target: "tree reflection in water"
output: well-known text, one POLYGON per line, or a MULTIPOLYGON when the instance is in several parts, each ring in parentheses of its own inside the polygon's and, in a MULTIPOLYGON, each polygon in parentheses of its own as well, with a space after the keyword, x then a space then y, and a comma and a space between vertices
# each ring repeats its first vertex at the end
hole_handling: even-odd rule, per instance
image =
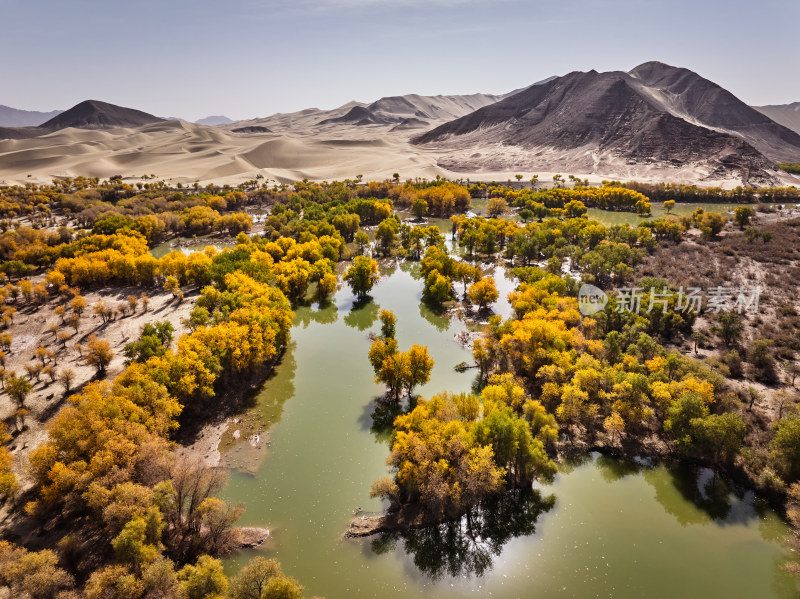
POLYGON ((600 473, 605 482, 613 483, 627 476, 642 473, 644 480, 654 488, 656 500, 661 504, 665 511, 675 517, 681 525, 714 523, 721 525, 746 522, 757 515, 750 498, 746 501, 744 489, 714 474, 712 470, 686 463, 654 464, 647 461, 639 461, 602 455, 595 459, 600 473), (737 509, 732 509, 736 500, 737 509))
POLYGON ((344 318, 344 323, 349 327, 358 329, 360 331, 365 331, 372 327, 377 319, 380 308, 373 300, 372 296, 366 296, 363 298, 357 299, 353 302, 351 310, 344 318))
POLYGON ((306 329, 311 323, 322 324, 330 324, 335 323, 338 319, 339 314, 336 304, 329 300, 317 303, 317 310, 314 310, 312 305, 304 306, 299 306, 295 308, 295 317, 294 326, 306 329))
POLYGON ((425 575, 434 580, 447 576, 454 577, 474 576, 479 577, 491 569, 495 557, 499 556, 505 544, 513 538, 533 534, 538 517, 554 507, 555 495, 543 496, 539 491, 527 489, 510 491, 481 504, 459 520, 428 527, 381 535, 372 542, 372 550, 378 553, 385 553, 395 548, 398 541, 402 541, 403 550, 411 556, 416 567, 425 575))

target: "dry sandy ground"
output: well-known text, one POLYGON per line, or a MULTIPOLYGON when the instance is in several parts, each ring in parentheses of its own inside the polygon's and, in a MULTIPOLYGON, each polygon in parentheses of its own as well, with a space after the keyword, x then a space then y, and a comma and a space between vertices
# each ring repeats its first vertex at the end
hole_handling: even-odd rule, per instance
MULTIPOLYGON (((107 369, 105 379, 111 380, 124 369, 123 349, 125 344, 138 338, 144 323, 167 320, 175 327, 174 340, 186 331, 180 320, 187 318, 196 298, 189 295, 179 305, 174 301, 171 294, 136 288, 115 288, 83 294, 88 306, 82 317, 79 331, 75 336, 73 328, 61 325, 60 317, 53 312, 58 304, 56 299, 37 307, 20 304, 12 325, 6 331, 13 335, 11 350, 7 351, 6 370, 21 375, 26 375, 25 365, 38 361, 34 353, 40 345, 56 353, 55 363, 50 359, 47 364, 57 371, 68 368, 74 371, 73 392, 95 378, 96 370, 85 362, 75 347, 76 343, 86 344, 89 335, 94 334, 110 343, 116 355, 107 369), (146 313, 140 303, 135 314, 129 312, 103 325, 101 318, 93 314, 92 307, 102 297, 108 304, 124 303, 128 295, 138 295, 144 290, 151 299, 146 313), (60 324, 60 330, 72 333, 72 337, 63 348, 48 329, 52 324, 60 324)), ((29 412, 25 420, 26 430, 16 434, 13 414, 17 406, 6 393, 0 394, 0 419, 6 422, 15 436, 8 446, 16 456, 14 468, 21 478, 24 487, 27 483, 24 474, 28 453, 47 439, 46 425, 64 404, 66 399, 62 383, 52 381, 47 375, 42 375, 40 381, 33 380, 34 388, 26 400, 25 405, 29 412)))
MULTIPOLYGON (((765 384, 755 379, 755 371, 747 362, 747 349, 753 341, 765 337, 765 324, 790 326, 779 313, 781 306, 799 307, 796 292, 796 285, 787 270, 794 264, 765 262, 758 261, 749 256, 736 256, 723 264, 720 259, 726 255, 721 250, 727 236, 742 234, 730 221, 716 242, 705 242, 700 239, 700 231, 692 228, 688 233, 689 239, 678 246, 665 248, 664 252, 671 256, 677 266, 682 257, 691 256, 690 260, 697 260, 696 255, 686 253, 690 248, 700 246, 712 248, 706 257, 708 262, 679 266, 682 272, 695 273, 705 271, 705 275, 700 278, 708 281, 700 286, 705 289, 718 284, 734 288, 740 287, 750 289, 760 286, 763 291, 760 297, 758 314, 742 316, 743 332, 738 346, 728 347, 713 332, 714 327, 718 324, 715 317, 705 314, 697 318, 693 329, 705 333, 709 340, 698 347, 698 353, 694 352, 694 344, 689 339, 677 349, 689 357, 702 359, 713 358, 721 360, 728 351, 736 348, 744 361, 745 376, 741 378, 727 378, 727 388, 742 397, 747 397, 747 387, 754 387, 760 394, 760 398, 754 402, 752 410, 769 422, 775 422, 792 406, 800 405, 800 377, 792 384, 791 377, 778 367, 778 380, 773 384, 765 384), (785 282, 776 286, 775 281, 785 282), (785 403, 781 409, 781 398, 785 403)), ((757 213, 751 222, 754 227, 769 229, 769 225, 778 225, 783 221, 795 219, 800 212, 793 208, 769 213, 757 213)), ((662 272, 671 285, 678 285, 686 282, 662 272)), ((650 275, 654 273, 645 270, 645 274, 650 275)))

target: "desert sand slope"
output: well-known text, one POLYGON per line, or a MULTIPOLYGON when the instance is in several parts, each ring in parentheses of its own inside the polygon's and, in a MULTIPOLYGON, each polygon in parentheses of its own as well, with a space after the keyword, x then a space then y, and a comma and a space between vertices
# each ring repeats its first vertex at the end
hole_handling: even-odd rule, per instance
POLYGON ((542 180, 549 180, 555 172, 569 173, 598 182, 603 178, 693 182, 734 187, 742 182, 728 172, 716 173, 706 165, 640 164, 598 155, 587 148, 568 151, 551 150, 534 157, 524 148, 486 143, 462 153, 411 145, 408 140, 409 131, 390 133, 388 125, 357 128, 347 139, 324 136, 234 133, 179 121, 170 121, 141 127, 100 130, 70 128, 31 139, 0 141, 0 184, 33 182, 48 183, 54 178, 79 175, 106 178, 120 174, 128 181, 139 180, 144 173, 153 173, 171 183, 208 182, 238 184, 259 174, 271 180, 290 182, 302 179, 325 180, 352 178, 361 173, 365 179, 387 179, 399 172, 403 178, 440 176, 478 180, 505 180, 517 173, 538 173, 542 180), (585 168, 564 169, 561 165, 583 163, 585 168))
POLYGON ((800 134, 800 102, 783 105, 770 105, 753 108, 778 123, 800 134))
POLYGON ((436 166, 436 154, 410 147, 404 137, 396 138, 381 135, 356 137, 349 139, 314 138, 258 133, 235 133, 180 121, 166 121, 142 127, 95 130, 69 128, 30 139, 0 141, 0 183, 8 184, 29 181, 48 182, 54 178, 80 175, 103 177, 121 175, 128 179, 139 179, 143 174, 154 173, 173 182, 214 181, 238 183, 257 174, 280 181, 293 181, 307 177, 311 179, 340 179, 362 174, 371 178, 390 178, 395 171, 414 176, 433 177, 447 173, 436 166))
POLYGON ((291 113, 278 113, 267 117, 237 121, 237 122, 219 127, 223 129, 230 130, 239 128, 261 126, 276 132, 292 133, 298 135, 312 135, 318 132, 320 121, 335 119, 343 116, 356 106, 366 106, 357 102, 351 102, 332 110, 323 110, 316 108, 310 108, 291 113))

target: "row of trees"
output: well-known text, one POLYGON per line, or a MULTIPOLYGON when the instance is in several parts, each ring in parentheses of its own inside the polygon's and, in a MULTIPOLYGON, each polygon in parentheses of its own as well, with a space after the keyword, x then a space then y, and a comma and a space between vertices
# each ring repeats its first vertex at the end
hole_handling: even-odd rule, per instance
MULTIPOLYGON (((303 587, 283 574, 275 561, 255 560, 231 581, 224 575, 221 562, 214 557, 237 545, 238 535, 233 526, 243 509, 213 497, 225 481, 221 471, 175 457, 171 439, 181 415, 201 412, 206 402, 217 394, 222 384, 228 384, 270 363, 286 344, 293 316, 288 300, 277 286, 276 270, 312 248, 300 246, 292 241, 274 249, 277 262, 263 245, 244 243, 232 251, 207 256, 210 271, 218 275, 202 290, 196 309, 192 332, 180 338, 173 350, 171 325, 155 322, 144 328, 141 338, 125 347, 129 365, 114 381, 90 383, 61 410, 49 426, 49 439, 30 454, 30 474, 36 482, 37 498, 25 508, 30 516, 44 520, 60 512, 64 518, 90 514, 86 530, 77 530, 59 545, 60 561, 54 552, 32 552, 7 544, 0 547, 0 581, 17 593, 27 592, 34 597, 51 597, 74 588, 76 579, 89 575, 83 592, 86 597, 285 597, 300 597, 303 587), (106 551, 114 560, 92 572, 85 570, 90 560, 62 570, 66 555, 102 556, 106 551), (223 255, 239 251, 243 255, 238 263, 223 255)), ((0 482, 6 495, 13 492, 13 479, 7 481, 6 449, 0 455, 0 482)))
POLYGON ((502 197, 510 204, 518 208, 528 210, 541 219, 542 210, 563 209, 567 217, 572 216, 569 211, 579 209, 578 204, 589 207, 611 210, 631 211, 644 216, 649 215, 651 210, 651 203, 649 197, 635 190, 619 186, 607 185, 600 187, 577 186, 571 189, 563 188, 555 188, 539 191, 535 191, 527 189, 516 190, 505 187, 494 187, 489 189, 489 197, 502 197))

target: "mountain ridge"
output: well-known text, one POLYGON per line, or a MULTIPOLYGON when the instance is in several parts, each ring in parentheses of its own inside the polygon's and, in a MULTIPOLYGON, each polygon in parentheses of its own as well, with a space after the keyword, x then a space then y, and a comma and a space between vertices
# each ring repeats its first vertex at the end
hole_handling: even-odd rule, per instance
POLYGON ((26 110, 3 105, 0 105, 0 127, 34 127, 38 126, 61 113, 61 110, 55 110, 46 112, 26 110))
POLYGON ((362 174, 368 178, 382 179, 398 173, 405 177, 442 177, 503 180, 517 173, 571 173, 585 177, 685 182, 720 186, 798 184, 800 180, 776 169, 775 161, 800 162, 797 135, 694 72, 651 61, 628 71, 576 71, 560 77, 552 77, 503 95, 480 94, 445 96, 387 96, 369 103, 352 101, 331 110, 312 108, 215 126, 161 119, 143 112, 88 100, 41 127, 0 128, 0 182, 50 181, 54 176, 121 176, 136 179, 136 173, 153 172, 174 182, 210 181, 231 183, 259 175, 286 182, 303 179, 330 180, 362 174))
MULTIPOLYGON (((460 165, 471 170, 479 166, 481 155, 464 159, 470 148, 493 144, 525 150, 534 156, 561 151, 565 167, 585 167, 604 158, 646 163, 654 161, 679 165, 706 163, 714 171, 719 169, 736 171, 743 180, 767 180, 775 162, 800 155, 800 135, 756 111, 719 86, 688 70, 653 61, 638 66, 630 71, 588 72, 575 71, 543 83, 533 85, 511 96, 411 138, 411 144, 455 151, 455 155, 444 162, 450 168, 460 165)), ((496 152, 491 160, 501 160, 496 152)))
POLYGON ((800 101, 787 104, 779 105, 753 106, 753 108, 774 121, 800 134, 800 101))

